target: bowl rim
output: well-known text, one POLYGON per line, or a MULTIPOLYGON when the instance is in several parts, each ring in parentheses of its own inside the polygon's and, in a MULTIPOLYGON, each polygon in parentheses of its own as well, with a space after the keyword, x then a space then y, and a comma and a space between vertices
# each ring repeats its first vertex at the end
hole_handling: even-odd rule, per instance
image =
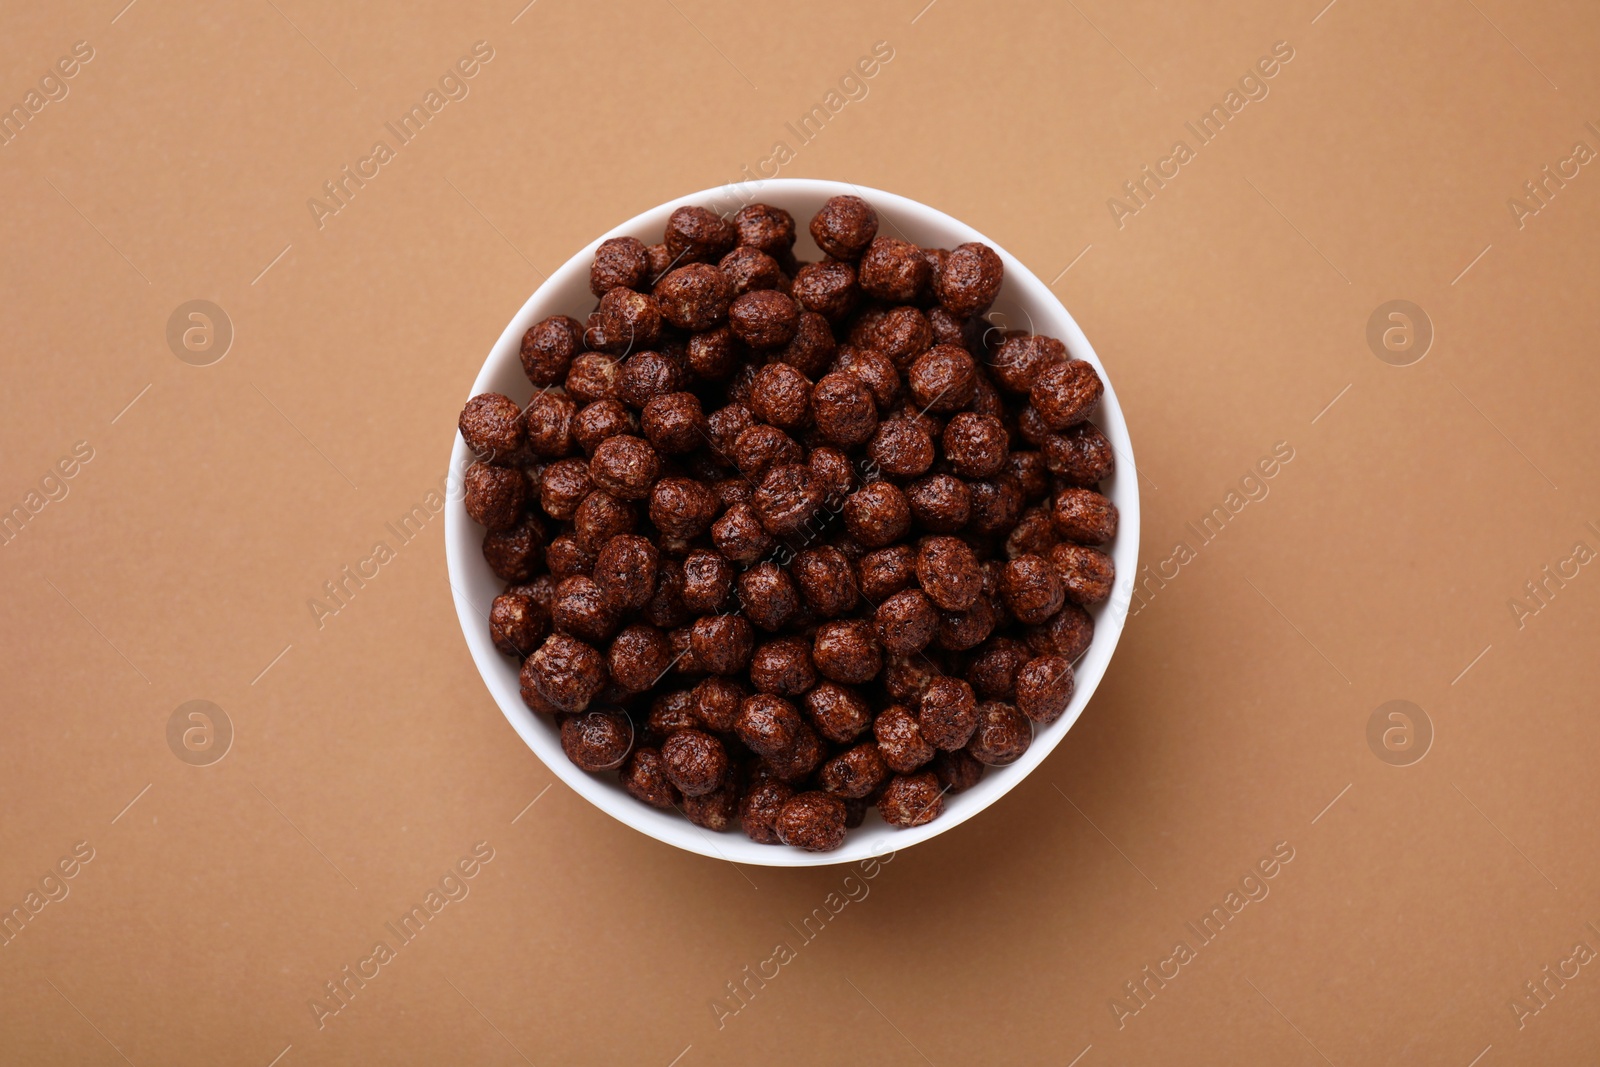
POLYGON ((528 327, 550 315, 574 312, 555 304, 581 273, 586 294, 588 269, 598 246, 611 237, 660 234, 670 213, 680 206, 762 202, 763 197, 815 199, 817 206, 830 196, 850 194, 864 197, 893 229, 900 218, 958 233, 963 241, 981 242, 996 250, 1005 268, 1002 300, 1022 307, 1032 326, 1035 313, 1058 320, 1054 331, 1073 358, 1089 360, 1100 375, 1105 391, 1094 420, 1118 453, 1110 495, 1119 509, 1119 534, 1107 549, 1117 565, 1112 598, 1096 608, 1094 640, 1075 665, 1077 687, 1066 714, 1047 727, 1035 727, 1033 743, 1017 762, 991 770, 929 824, 903 829, 869 823, 852 831, 838 850, 820 853, 754 842, 740 832, 714 834, 692 824, 679 813, 652 808, 627 795, 614 781, 583 771, 564 756, 557 731, 523 704, 514 675, 507 686, 504 674, 512 662, 489 640, 486 605, 480 608, 464 590, 469 573, 489 574, 496 591, 504 585, 489 572, 481 552, 482 529, 466 515, 460 486, 462 473, 474 459, 458 430, 453 435, 445 510, 446 564, 455 607, 468 648, 483 683, 518 736, 554 775, 606 814, 651 838, 709 858, 770 867, 816 867, 871 860, 938 836, 989 808, 1037 768, 1078 720, 1106 672, 1124 627, 1136 577, 1140 528, 1138 474, 1124 416, 1110 378, 1082 329, 1053 291, 999 243, 940 210, 904 196, 843 181, 806 178, 774 178, 719 186, 683 195, 643 211, 589 242, 539 284, 504 328, 480 368, 468 397, 494 389, 510 361, 521 383, 520 340, 528 327))

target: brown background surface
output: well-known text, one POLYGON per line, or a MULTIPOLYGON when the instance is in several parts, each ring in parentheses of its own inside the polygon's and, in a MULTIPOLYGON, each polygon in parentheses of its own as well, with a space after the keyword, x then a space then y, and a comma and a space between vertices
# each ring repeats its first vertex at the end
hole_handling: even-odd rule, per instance
POLYGON ((1576 0, 1530 8, 1505 1, 1160 3, 735 5, 692 0, 381 5, 262 0, 217 6, 113 1, 9 7, 0 21, 0 99, 9 107, 81 39, 95 56, 0 154, 5 322, 0 511, 19 504, 80 440, 94 456, 1 552, 6 733, 0 803, 0 908, 11 910, 78 841, 95 856, 0 952, 0 1060, 10 1063, 738 1063, 1005 1063, 1562 1064, 1600 1055, 1600 966, 1591 963, 1520 1021, 1510 1002, 1582 943, 1600 950, 1600 856, 1593 839, 1600 572, 1588 565, 1520 622, 1508 603, 1581 542, 1600 549, 1594 344, 1600 180, 1588 165, 1520 228, 1505 202, 1582 140, 1600 149, 1596 10, 1576 0), (844 178, 919 198, 991 234, 1054 286, 1094 342, 1122 398, 1143 475, 1145 563, 1188 541, 1197 554, 1131 618, 1112 668, 1080 723, 1039 771, 977 820, 897 857, 809 944, 794 929, 851 871, 740 869, 673 850, 615 823, 564 788, 519 742, 483 689, 462 641, 444 574, 441 518, 403 547, 385 530, 443 477, 457 410, 492 340, 539 280, 595 234, 668 197, 733 180, 780 141, 797 152, 782 175, 844 178), (1119 230, 1106 204, 1280 40, 1295 56, 1213 143, 1119 230), (481 39, 495 58, 321 230, 305 205, 481 39), (309 1003, 480 840, 495 851, 469 887, 320 1029, 309 1003), (1179 939, 1280 841, 1294 861, 1135 1014, 1118 1019, 1111 1002, 1179 939), (192 367, 167 348, 168 315, 197 297, 222 306, 237 335, 221 362, 192 367), (1391 367, 1367 347, 1368 316, 1395 297, 1423 307, 1437 337, 1420 363, 1391 367), (192 698, 219 704, 236 733, 224 760, 196 768, 168 750, 167 720, 192 698), (1425 760, 1395 767, 1368 748, 1368 717, 1394 698, 1419 704, 1435 733, 1425 760), (809 145, 786 131, 881 39, 895 56, 809 145), (1280 441, 1296 456, 1208 545, 1191 529, 1280 441), (397 556, 321 629, 306 602, 382 539, 397 556), (797 956, 720 1026, 712 1002, 783 940, 797 956))

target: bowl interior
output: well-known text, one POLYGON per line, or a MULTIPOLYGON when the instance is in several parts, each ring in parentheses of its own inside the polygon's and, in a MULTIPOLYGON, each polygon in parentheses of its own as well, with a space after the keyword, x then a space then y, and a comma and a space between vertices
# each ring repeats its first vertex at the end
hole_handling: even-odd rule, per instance
POLYGON ((473 460, 458 432, 451 455, 451 491, 446 512, 446 546, 449 577, 465 637, 483 680, 517 734, 559 778, 607 813, 654 838, 703 855, 739 862, 775 866, 812 866, 850 862, 896 850, 947 831, 990 805, 1044 760, 1079 717, 1104 674, 1121 632, 1135 576, 1139 533, 1137 476, 1126 426, 1111 381, 1082 331, 1047 286, 991 239, 943 213, 901 196, 839 182, 805 179, 778 179, 699 192, 661 205, 604 234, 562 266, 525 303, 494 345, 468 395, 497 390, 524 404, 533 393, 519 362, 520 339, 530 325, 559 312, 582 320, 596 303, 588 288, 589 265, 601 240, 630 234, 648 243, 658 242, 671 211, 689 203, 721 211, 759 200, 790 211, 801 233, 795 252, 803 261, 822 258, 805 229, 811 217, 830 196, 853 193, 867 199, 880 215, 880 232, 927 246, 949 247, 977 240, 992 246, 1004 261, 1006 281, 989 317, 1004 329, 1019 328, 1061 339, 1073 357, 1093 362, 1105 383, 1105 397, 1094 419, 1118 452, 1116 471, 1101 488, 1120 510, 1119 535, 1106 549, 1115 561, 1117 576, 1112 598, 1092 610, 1097 626, 1092 644, 1076 665, 1077 690, 1066 715, 1048 727, 1036 728, 1033 744, 1015 764, 989 770, 977 785, 961 793, 945 795, 945 813, 924 826, 901 830, 890 827, 873 810, 837 851, 818 854, 754 843, 736 829, 716 835, 693 825, 677 813, 650 808, 624 792, 613 773, 593 775, 576 768, 563 754, 554 722, 529 710, 519 697, 519 663, 496 650, 488 637, 487 610, 503 587, 481 555, 482 530, 465 513, 459 489, 461 473, 473 460))

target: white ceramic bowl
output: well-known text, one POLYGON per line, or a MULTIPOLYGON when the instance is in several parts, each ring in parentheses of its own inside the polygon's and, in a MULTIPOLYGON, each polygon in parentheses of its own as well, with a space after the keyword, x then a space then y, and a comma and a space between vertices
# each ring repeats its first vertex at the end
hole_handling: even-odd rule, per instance
POLYGON ((817 853, 753 842, 736 829, 718 835, 700 829, 675 812, 652 808, 626 794, 613 773, 596 775, 582 771, 565 758, 553 720, 529 711, 519 696, 519 664, 492 646, 487 627, 488 606, 503 587, 480 554, 483 530, 466 515, 459 493, 459 476, 472 459, 459 433, 455 436, 450 469, 456 491, 448 495, 445 532, 448 570, 463 633, 483 680, 512 727, 548 768, 579 794, 620 821, 656 839, 702 855, 741 863, 798 867, 845 863, 904 848, 948 831, 995 803, 1048 756, 1081 714, 1105 672, 1121 633, 1136 571, 1140 519, 1137 474, 1125 422, 1111 380, 1081 329, 1046 285, 991 238, 937 210, 897 195, 839 182, 805 179, 777 179, 695 193, 660 205, 607 232, 572 257, 534 292, 502 332, 467 395, 496 390, 524 404, 533 392, 518 360, 521 338, 530 325, 560 312, 583 320, 596 302, 587 285, 595 248, 605 239, 629 234, 649 243, 659 242, 670 212, 683 205, 699 205, 722 211, 756 200, 784 208, 794 216, 801 235, 795 251, 803 261, 821 258, 807 231, 808 221, 831 195, 854 194, 866 198, 880 214, 880 231, 926 246, 951 247, 970 240, 986 243, 999 253, 1005 268, 1004 287, 991 313, 1005 328, 1022 328, 1061 339, 1073 357, 1092 362, 1105 382, 1105 394, 1095 420, 1117 450, 1117 469, 1103 489, 1120 510, 1119 533, 1109 549, 1118 572, 1112 600, 1095 608, 1095 639, 1076 666, 1076 692, 1067 713, 1050 726, 1036 729, 1034 742, 1019 761, 1002 768, 991 768, 974 788, 945 797, 945 812, 930 823, 910 829, 893 829, 872 811, 835 852, 817 853))

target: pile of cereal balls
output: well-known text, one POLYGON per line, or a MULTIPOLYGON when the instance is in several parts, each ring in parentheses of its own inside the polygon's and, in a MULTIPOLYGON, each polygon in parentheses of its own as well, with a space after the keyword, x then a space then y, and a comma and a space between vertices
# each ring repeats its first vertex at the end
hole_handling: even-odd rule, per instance
POLYGON ((876 211, 858 196, 832 197, 809 223, 822 261, 797 261, 795 219, 785 210, 753 203, 727 219, 697 206, 673 211, 661 245, 615 237, 598 246, 589 281, 599 304, 585 321, 553 315, 526 331, 520 359, 535 392, 525 406, 497 392, 472 397, 458 420, 465 442, 480 458, 465 473, 465 509, 485 529, 483 556, 506 587, 488 618, 494 644, 521 661, 521 695, 530 708, 557 721, 566 755, 587 772, 617 771, 627 793, 715 832, 738 823, 753 841, 834 850, 873 803, 892 826, 920 826, 941 814, 944 793, 972 787, 988 768, 1019 759, 1038 725, 1061 717, 1074 694, 1073 663, 1090 644, 1094 623, 1085 609, 1109 596, 1117 509, 1096 487, 1113 471, 1113 447, 1090 419, 1104 392, 1098 373, 1054 338, 1000 328, 983 317, 1002 287, 1002 260, 983 243, 928 249, 880 232, 876 211))

